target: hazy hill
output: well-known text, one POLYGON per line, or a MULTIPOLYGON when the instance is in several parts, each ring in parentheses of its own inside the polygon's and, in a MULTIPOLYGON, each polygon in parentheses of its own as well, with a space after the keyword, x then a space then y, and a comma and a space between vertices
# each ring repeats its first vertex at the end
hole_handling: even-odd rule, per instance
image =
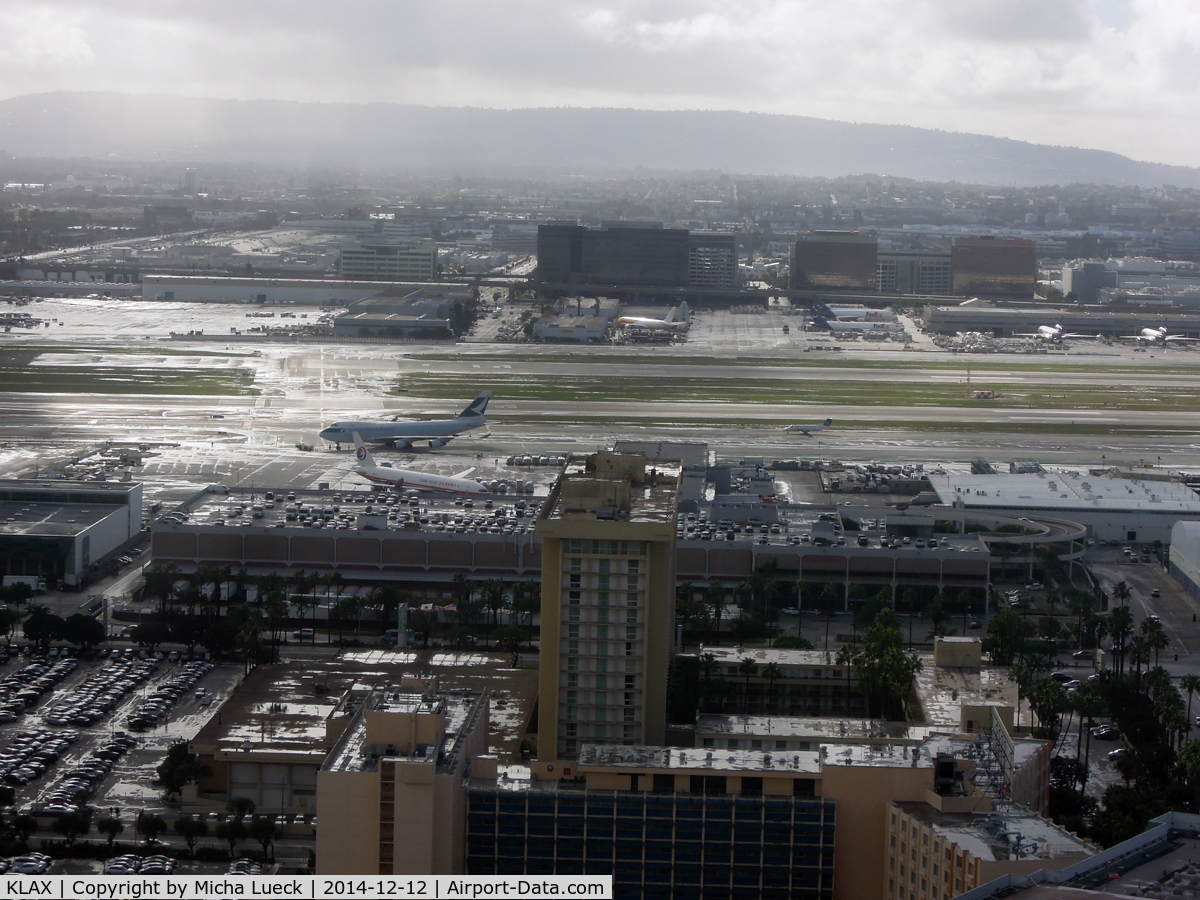
POLYGON ((0 102, 0 148, 19 156, 72 156, 354 166, 398 172, 601 172, 641 167, 668 171, 719 170, 731 173, 835 176, 871 173, 930 180, 1023 185, 1079 182, 1200 187, 1200 169, 1139 162, 1114 153, 899 126, 857 124, 805 117, 716 111, 642 111, 626 109, 538 108, 511 111, 467 108, 216 100, 165 96, 62 92, 23 96, 0 102))

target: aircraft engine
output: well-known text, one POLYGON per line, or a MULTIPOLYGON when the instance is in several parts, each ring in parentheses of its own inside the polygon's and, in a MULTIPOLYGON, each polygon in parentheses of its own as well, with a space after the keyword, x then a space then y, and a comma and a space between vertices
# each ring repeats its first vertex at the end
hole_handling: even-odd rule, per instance
POLYGON ((405 440, 394 440, 393 443, 395 449, 403 451, 411 448, 411 441, 405 440))
POLYGON ((429 447, 434 449, 443 447, 449 442, 445 440, 438 439, 436 440, 429 440, 429 447))

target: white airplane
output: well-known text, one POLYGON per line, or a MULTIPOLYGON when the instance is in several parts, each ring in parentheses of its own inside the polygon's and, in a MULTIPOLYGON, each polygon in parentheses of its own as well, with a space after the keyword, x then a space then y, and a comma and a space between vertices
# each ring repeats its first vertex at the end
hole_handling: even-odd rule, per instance
POLYGON ((1014 333, 1014 337, 1030 337, 1044 341, 1057 342, 1067 339, 1095 338, 1097 335, 1064 332, 1062 324, 1052 326, 1040 325, 1035 333, 1014 333))
POLYGON ((832 425, 832 418, 827 418, 823 423, 809 424, 795 424, 784 427, 784 431, 789 434, 800 433, 808 436, 815 432, 823 431, 832 425))
POLYGON ((903 324, 898 321, 879 321, 857 320, 846 321, 840 320, 830 320, 823 316, 813 316, 812 325, 814 329, 838 332, 859 332, 898 333, 904 330, 903 324))
POLYGON ((1142 328, 1138 334, 1122 336, 1119 339, 1164 344, 1178 342, 1196 342, 1200 339, 1174 334, 1169 334, 1166 326, 1158 328, 1142 328))
POLYGON ((689 328, 689 323, 676 320, 678 308, 672 308, 664 319, 635 316, 619 316, 616 321, 619 327, 632 327, 654 331, 662 331, 683 332, 689 328))
POLYGON ((336 422, 320 432, 320 437, 336 444, 339 450, 342 442, 350 442, 355 432, 371 442, 391 443, 396 449, 407 450, 417 441, 427 441, 431 448, 443 447, 456 435, 486 425, 485 411, 491 396, 491 391, 484 391, 453 419, 422 421, 402 421, 397 417, 386 423, 352 421, 336 422))
POLYGON ((465 477, 472 469, 452 477, 437 476, 405 469, 397 469, 376 464, 359 434, 355 432, 352 437, 355 444, 358 463, 355 472, 372 482, 393 485, 397 490, 414 489, 422 491, 438 491, 448 493, 474 495, 489 494, 488 489, 484 485, 465 477))

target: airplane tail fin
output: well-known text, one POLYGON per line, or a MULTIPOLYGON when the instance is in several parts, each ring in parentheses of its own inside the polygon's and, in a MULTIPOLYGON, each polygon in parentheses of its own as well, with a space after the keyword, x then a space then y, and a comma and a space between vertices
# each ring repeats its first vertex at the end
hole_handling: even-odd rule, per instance
POLYGON ((827 418, 824 423, 825 426, 831 426, 833 421, 832 418, 827 418))
POLYGON ((352 435, 354 441, 358 463, 364 467, 373 467, 376 465, 374 460, 358 432, 353 432, 352 435))
POLYGON ((813 316, 813 326, 821 329, 832 330, 832 329, 825 317, 819 315, 813 316))
POLYGON ((469 417, 483 416, 491 396, 491 391, 483 391, 459 414, 458 418, 469 417))
POLYGON ((678 311, 678 307, 673 307, 668 313, 663 321, 667 324, 673 324, 676 320, 676 316, 678 311))

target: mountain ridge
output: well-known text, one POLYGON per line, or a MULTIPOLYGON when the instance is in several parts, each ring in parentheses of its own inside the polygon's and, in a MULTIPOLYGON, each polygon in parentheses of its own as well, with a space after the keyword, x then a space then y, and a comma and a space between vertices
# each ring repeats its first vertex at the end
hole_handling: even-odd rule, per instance
POLYGON ((435 107, 374 102, 362 104, 268 100, 233 100, 108 92, 57 92, 25 95, 0 101, 0 147, 19 156, 176 160, 180 162, 269 163, 296 166, 348 166, 407 173, 484 174, 585 174, 644 169, 664 172, 719 171, 741 175, 787 175, 829 178, 867 174, 947 182, 1032 186, 1081 182, 1116 185, 1200 187, 1200 169, 1134 160, 1109 151, 1038 144, 990 136, 904 126, 846 122, 793 115, 716 110, 656 111, 606 107, 548 107, 505 110, 482 107, 435 107))

